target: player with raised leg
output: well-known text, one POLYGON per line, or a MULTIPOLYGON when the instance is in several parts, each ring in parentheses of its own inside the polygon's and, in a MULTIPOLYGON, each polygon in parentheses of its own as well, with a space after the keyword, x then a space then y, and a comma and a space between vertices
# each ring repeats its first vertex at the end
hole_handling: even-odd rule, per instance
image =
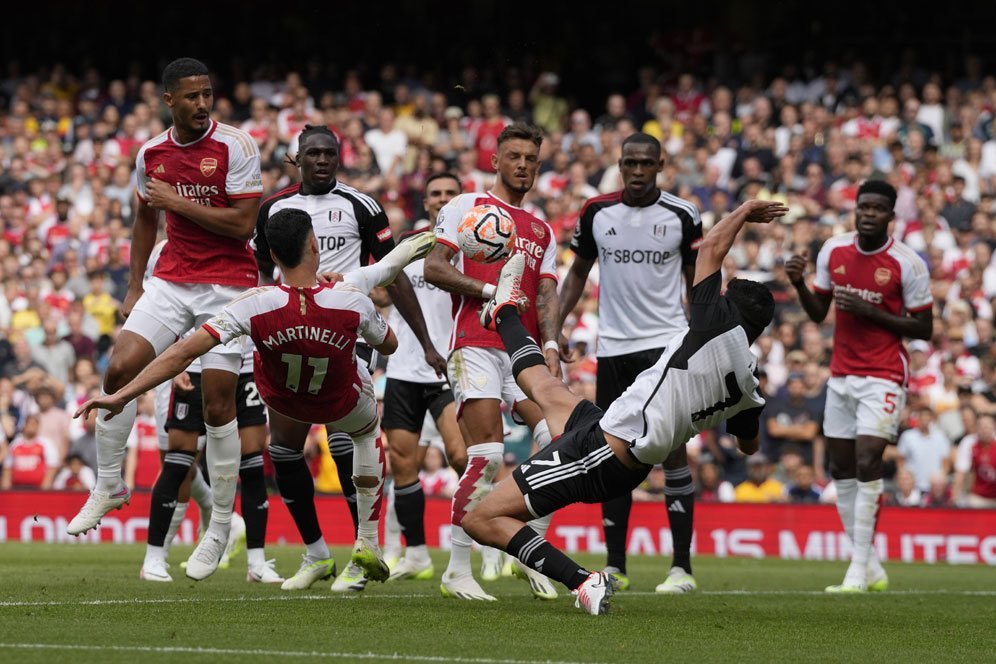
MULTIPOLYGON (((128 317, 116 341, 104 379, 104 392, 116 392, 184 333, 211 318, 227 302, 258 283, 258 272, 249 245, 262 188, 258 147, 247 133, 212 120, 213 91, 207 68, 201 62, 184 57, 169 64, 163 72, 163 100, 172 113, 173 127, 142 145, 136 159, 138 198, 133 233, 129 289, 121 311, 128 317), (159 211, 165 211, 168 240, 149 283, 143 288, 143 276, 156 238, 159 211)), ((216 347, 203 360, 204 413, 207 432, 206 452, 214 502, 211 523, 188 561, 186 575, 199 581, 216 570, 228 542, 239 467, 240 447, 236 419, 235 392, 242 360, 240 343, 216 347)), ((127 436, 135 419, 135 404, 129 404, 119 418, 97 417, 98 482, 82 509, 66 527, 75 536, 96 527, 103 515, 127 502, 130 496, 120 477, 127 436)))
POLYGON ((643 481, 652 467, 696 434, 724 421, 745 454, 757 451, 759 419, 764 403, 757 389, 756 360, 749 348, 773 318, 774 299, 763 284, 734 278, 723 295, 721 264, 745 222, 767 223, 788 212, 780 203, 751 200, 720 221, 704 239, 697 258, 690 307, 689 327, 667 340, 661 359, 639 375, 633 385, 605 411, 577 396, 547 370, 542 352, 521 322, 515 305, 523 259, 517 254, 504 266, 495 297, 481 313, 482 325, 499 331, 519 384, 543 412, 557 441, 524 462, 463 520, 466 531, 478 542, 501 548, 528 565, 565 584, 576 596, 576 606, 594 615, 605 613, 615 585, 609 574, 584 569, 524 523, 576 502, 597 503, 631 491, 643 481))
POLYGON ((380 553, 378 529, 385 465, 379 434, 379 418, 372 383, 364 365, 356 362, 355 343, 360 336, 385 355, 395 351, 397 340, 366 294, 373 286, 391 281, 411 261, 423 257, 434 245, 435 237, 423 233, 398 246, 379 263, 346 274, 341 284, 318 283, 319 251, 310 216, 305 211, 288 209, 271 216, 265 228, 272 256, 283 272, 284 284, 254 289, 233 300, 195 333, 172 346, 116 393, 86 402, 77 412, 78 416, 97 408, 108 410, 108 419, 119 413, 135 396, 183 371, 197 357, 201 357, 212 348, 244 336, 252 337, 257 349, 256 373, 260 395, 274 413, 306 430, 318 422, 334 425, 351 434, 355 447, 353 481, 356 485, 360 525, 351 560, 371 580, 385 581, 390 573, 380 553))
POLYGON ((797 254, 786 262, 786 274, 798 293, 800 303, 813 321, 822 322, 835 301, 834 353, 831 360, 823 427, 829 452, 831 472, 837 491, 837 508, 845 531, 853 542, 852 558, 842 583, 825 588, 827 592, 858 592, 887 590, 889 580, 872 546, 883 489, 883 452, 896 438, 908 376, 908 357, 901 338, 930 339, 933 327, 932 300, 928 267, 912 249, 889 235, 888 228, 895 215, 896 190, 884 181, 868 180, 859 187, 855 212, 855 231, 839 235, 825 242, 817 258, 812 292, 803 280, 809 256, 797 254))
MULTIPOLYGON (((541 410, 515 385, 508 356, 503 352, 501 338, 492 331, 482 329, 477 316, 480 305, 493 296, 500 266, 466 259, 460 251, 458 227, 469 211, 480 205, 493 205, 505 211, 515 221, 516 249, 524 255, 526 264, 520 288, 532 305, 522 317, 529 332, 544 343, 546 363, 555 377, 560 375, 559 335, 555 264, 556 242, 550 227, 521 207, 525 196, 532 188, 538 168, 542 134, 537 128, 516 122, 501 131, 492 164, 498 175, 492 191, 457 196, 440 211, 435 232, 440 242, 425 261, 425 279, 452 294, 455 324, 450 343, 448 374, 457 404, 457 417, 467 445, 467 465, 453 498, 450 560, 439 587, 445 596, 463 599, 492 601, 496 598, 485 592, 474 578, 470 565, 472 541, 462 529, 462 521, 490 491, 504 455, 503 422, 500 407, 503 400, 532 430, 535 444, 542 449, 551 441, 541 410)), ((543 599, 556 599, 556 590, 545 576, 520 565, 517 570, 528 580, 534 596, 543 599)), ((549 514, 533 525, 544 534, 549 524, 549 514)))

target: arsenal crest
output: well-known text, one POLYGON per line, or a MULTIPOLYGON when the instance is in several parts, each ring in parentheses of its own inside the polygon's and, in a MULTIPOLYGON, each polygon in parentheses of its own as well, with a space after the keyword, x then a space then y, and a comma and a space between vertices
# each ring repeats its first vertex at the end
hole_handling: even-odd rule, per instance
POLYGON ((206 157, 201 160, 200 165, 200 170, 203 176, 207 178, 214 174, 218 166, 218 162, 216 158, 206 157))
POLYGON ((892 273, 888 268, 880 267, 875 270, 874 275, 875 282, 880 286, 886 285, 891 279, 892 273))
POLYGON ((541 223, 531 222, 531 228, 534 233, 539 240, 543 240, 545 236, 545 230, 541 223))

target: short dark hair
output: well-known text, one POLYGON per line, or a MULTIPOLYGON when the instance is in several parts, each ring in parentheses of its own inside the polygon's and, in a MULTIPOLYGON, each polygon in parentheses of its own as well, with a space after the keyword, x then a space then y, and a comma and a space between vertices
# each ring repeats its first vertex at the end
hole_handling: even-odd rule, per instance
POLYGON ((166 90, 172 92, 178 87, 180 79, 195 76, 205 76, 209 75, 209 70, 203 63, 198 60, 191 58, 179 58, 169 63, 164 69, 162 75, 162 84, 166 90))
POLYGON ((859 188, 857 194, 858 197, 865 193, 877 194, 885 197, 891 201, 891 207, 894 207, 897 199, 897 190, 890 184, 884 180, 870 179, 864 182, 859 188))
POLYGON ((734 278, 728 284, 725 296, 734 305, 746 324, 752 329, 747 329, 749 340, 752 344, 760 334, 771 322, 773 318, 775 305, 772 293, 765 285, 751 280, 734 278))
POLYGON ((457 182, 459 191, 462 192, 462 183, 457 175, 448 171, 443 171, 434 173, 427 178, 425 184, 425 190, 433 182, 440 179, 451 179, 457 182))
POLYGON ((336 145, 339 145, 339 140, 335 133, 329 129, 328 125, 316 125, 306 124, 304 128, 301 132, 298 141, 299 147, 308 137, 319 135, 325 135, 332 138, 336 145))
POLYGON ((497 144, 499 147, 504 143, 510 140, 519 139, 530 141, 538 148, 542 145, 543 137, 542 130, 535 126, 524 122, 515 122, 505 127, 500 133, 497 139, 497 144))
POLYGON ((306 239, 313 228, 311 216, 302 209, 286 208, 272 215, 267 221, 265 227, 265 236, 272 252, 278 261, 284 266, 290 268, 298 267, 303 259, 306 239))
POLYGON ((629 144, 648 145, 652 146, 657 153, 660 154, 662 149, 659 140, 648 134, 641 132, 637 132, 628 136, 622 143, 622 150, 629 144))

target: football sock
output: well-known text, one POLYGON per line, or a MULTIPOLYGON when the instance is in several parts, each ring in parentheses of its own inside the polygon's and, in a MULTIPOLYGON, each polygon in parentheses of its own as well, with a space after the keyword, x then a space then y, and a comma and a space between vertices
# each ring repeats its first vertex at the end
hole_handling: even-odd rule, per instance
POLYGON ((199 467, 191 483, 190 492, 190 497, 198 506, 201 510, 201 516, 202 520, 209 521, 213 503, 213 496, 212 491, 199 467))
POLYGON ((241 484, 241 512, 244 518, 246 526, 246 545, 248 550, 255 549, 262 549, 264 545, 268 514, 268 497, 264 475, 264 465, 262 452, 256 452, 242 456, 239 473, 241 484))
POLYGON ((464 473, 460 479, 452 500, 451 527, 451 552, 447 573, 454 575, 462 575, 471 574, 470 555, 471 539, 462 528, 462 521, 467 512, 471 511, 489 492, 501 462, 504 448, 503 444, 497 441, 469 446, 467 450, 467 465, 464 473))
POLYGON ((398 522, 408 547, 424 545, 426 543, 424 525, 425 497, 420 480, 416 480, 413 484, 403 487, 395 486, 393 491, 395 497, 394 504, 398 522))
POLYGON ((357 538, 362 538, 371 543, 379 544, 379 535, 378 528, 383 502, 383 487, 385 472, 385 456, 381 439, 376 431, 358 436, 354 440, 353 473, 354 477, 375 477, 377 482, 373 487, 356 486, 356 506, 358 518, 357 538))
POLYGON ((570 590, 574 590, 584 583, 591 573, 579 565, 544 539, 528 526, 524 526, 511 539, 506 547, 507 553, 519 559, 523 564, 552 579, 561 582, 570 590))
POLYGON ((883 480, 879 479, 866 482, 858 481, 855 501, 854 518, 853 550, 851 563, 846 573, 844 583, 850 585, 867 585, 867 573, 872 545, 872 540, 878 516, 878 512, 883 489, 883 480))
POLYGON ((691 575, 690 551, 693 529, 694 505, 694 487, 689 466, 681 468, 664 470, 666 483, 664 491, 673 545, 673 566, 680 567, 691 575))
POLYGON ((528 333, 522 323, 515 307, 508 306, 500 309, 496 315, 497 327, 498 332, 501 337, 507 353, 511 360, 513 377, 517 376, 522 371, 532 366, 545 365, 545 358, 537 343, 528 333))
POLYGON ((626 544, 629 516, 632 506, 632 496, 630 492, 602 503, 603 528, 607 553, 607 566, 617 568, 621 573, 626 574, 626 544))
POLYGON ((241 451, 241 445, 238 433, 237 421, 233 420, 221 426, 206 425, 206 458, 209 474, 211 478, 213 499, 211 523, 210 529, 216 524, 220 526, 217 530, 226 531, 231 521, 237 484, 241 451))
MULTIPOLYGON (((189 502, 177 502, 176 507, 173 513, 164 541, 163 546, 167 554, 185 517, 189 506, 189 502)), ((151 518, 150 525, 151 527, 151 518)))
POLYGON ((193 453, 178 451, 166 452, 160 473, 153 488, 151 497, 147 541, 149 545, 157 547, 164 547, 177 502, 177 498, 180 487, 188 473, 195 457, 193 453))
POLYGON ((308 556, 315 560, 324 560, 332 557, 331 553, 323 537, 319 536, 317 540, 306 544, 306 549, 308 556))
POLYGON ((149 562, 154 559, 158 559, 165 560, 167 555, 167 551, 165 547, 149 545, 147 545, 145 557, 145 563, 149 562))
POLYGON ((338 431, 333 431, 329 433, 327 441, 330 453, 335 464, 338 478, 343 496, 346 501, 353 523, 355 538, 358 528, 358 515, 356 501, 356 489, 352 481, 354 445, 352 438, 346 433, 338 431))
POLYGON ((263 547, 256 548, 247 546, 247 563, 249 567, 264 565, 266 562, 265 555, 265 551, 263 547))
MULTIPOLYGON (((126 452, 126 444, 136 417, 136 403, 133 399, 118 415, 108 422, 105 418, 108 413, 106 410, 98 410, 95 431, 98 468, 96 490, 116 493, 124 484, 122 477, 122 465, 126 452)), ((107 396, 102 389, 101 396, 107 396)))
POLYGON ((322 536, 314 501, 314 482, 306 462, 304 460, 302 451, 284 447, 276 442, 271 442, 269 449, 271 458, 274 464, 277 486, 283 501, 291 515, 305 544, 319 540, 322 536))
POLYGON ((402 528, 399 522, 396 510, 396 499, 395 492, 396 486, 393 482, 385 493, 386 503, 384 537, 384 543, 383 548, 385 555, 385 559, 395 555, 400 557, 402 549, 402 528))
MULTIPOLYGON (((546 420, 542 419, 536 426, 533 431, 533 440, 539 449, 543 449, 550 444, 552 440, 546 420)), ((528 522, 528 524, 539 536, 545 538, 547 532, 551 522, 552 517, 552 513, 528 522)))

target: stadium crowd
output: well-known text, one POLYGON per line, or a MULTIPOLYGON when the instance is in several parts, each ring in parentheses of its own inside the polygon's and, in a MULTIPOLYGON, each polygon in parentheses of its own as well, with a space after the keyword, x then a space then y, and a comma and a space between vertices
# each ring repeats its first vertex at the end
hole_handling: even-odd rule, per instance
MULTIPOLYGON (((364 80, 354 71, 333 85, 292 71, 278 78, 265 74, 218 87, 214 117, 248 131, 262 151, 264 197, 298 179, 289 159, 304 124, 326 124, 341 138, 341 180, 381 200, 396 236, 426 217, 421 198, 427 176, 446 169, 457 174, 466 192, 489 188, 497 135, 512 120, 527 120, 544 129, 541 175, 526 202, 531 211, 549 222, 559 237, 561 271, 573 260, 569 244, 582 206, 589 198, 621 188, 618 164, 622 139, 639 130, 659 138, 668 155, 659 186, 698 205, 706 229, 745 198, 777 199, 791 210, 779 224, 751 229, 730 254, 723 274, 767 282, 777 301, 776 320, 755 345, 768 404, 763 418, 762 453, 746 459, 721 431, 698 437, 689 444, 700 501, 809 502, 834 501, 821 434, 833 319, 813 324, 799 306, 783 270, 787 258, 806 251, 813 261, 825 239, 850 229, 858 185, 869 176, 885 177, 899 192, 893 233, 928 261, 935 304, 933 338, 909 343, 909 394, 898 444, 888 450, 891 502, 905 506, 996 506, 996 478, 973 467, 973 446, 996 445, 996 356, 992 350, 996 276, 996 77, 982 75, 979 59, 969 58, 957 81, 910 68, 875 82, 860 61, 846 68, 830 63, 808 77, 792 73, 735 84, 642 68, 637 88, 608 95, 600 108, 572 107, 556 73, 544 72, 533 83, 434 89, 387 66, 379 80, 364 80)), ((127 287, 136 151, 170 122, 157 83, 136 77, 108 81, 96 70, 76 72, 62 65, 0 81, 0 458, 3 470, 0 488, 91 488, 96 460, 93 421, 73 421, 69 413, 96 392, 120 323, 118 308, 127 287)), ((566 368, 572 390, 594 399, 598 268, 564 332, 583 358, 566 368)), ((159 467, 151 403, 140 403, 126 474, 130 486, 151 487, 159 467)), ((309 445, 320 490, 336 490, 326 449, 316 442, 309 445)), ((437 495, 453 490, 442 460, 433 454, 425 475, 437 495)), ((663 471, 655 470, 635 497, 663 501, 663 471)))

